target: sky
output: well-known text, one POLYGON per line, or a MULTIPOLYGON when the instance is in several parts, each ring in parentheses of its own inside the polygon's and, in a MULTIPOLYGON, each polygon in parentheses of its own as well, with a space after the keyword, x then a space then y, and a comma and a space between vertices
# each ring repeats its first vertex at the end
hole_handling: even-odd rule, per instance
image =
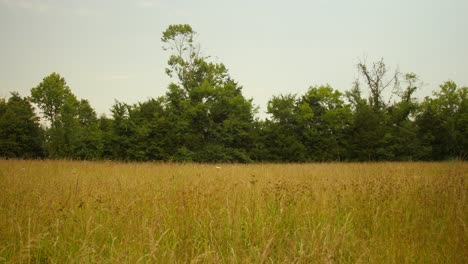
POLYGON ((429 95, 444 81, 452 80, 461 86, 468 86, 468 0, 311 0, 307 1, 199 0, 195 1, 179 0, 0 0, 0 97, 8 97, 10 91, 16 91, 25 96, 50 73, 57 72, 65 78, 73 93, 79 98, 88 99, 98 114, 107 113, 115 100, 128 103, 133 103, 164 95, 171 80, 164 72, 169 54, 162 49, 161 35, 170 24, 190 24, 196 32, 204 55, 209 55, 213 61, 226 64, 232 78, 243 86, 243 93, 259 107, 259 117, 265 116, 267 102, 274 95, 291 93, 304 94, 310 86, 328 84, 341 91, 349 90, 358 75, 356 65, 361 60, 372 62, 382 58, 391 70, 399 69, 402 73, 415 72, 424 83, 416 94, 420 98, 429 95))

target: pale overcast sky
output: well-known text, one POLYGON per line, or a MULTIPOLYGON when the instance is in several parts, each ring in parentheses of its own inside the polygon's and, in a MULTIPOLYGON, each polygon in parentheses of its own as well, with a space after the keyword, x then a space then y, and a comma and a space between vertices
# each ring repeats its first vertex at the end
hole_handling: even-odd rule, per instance
POLYGON ((468 0, 354 0, 265 1, 241 0, 234 1, 204 0, 193 1, 171 0, 0 0, 0 97, 9 97, 9 91, 16 91, 29 96, 29 90, 52 72, 61 73, 77 97, 88 99, 99 114, 108 112, 115 99, 129 103, 164 95, 170 79, 163 73, 169 54, 162 50, 161 35, 168 25, 188 23, 199 33, 199 41, 205 54, 226 65, 234 79, 244 87, 244 94, 264 111, 269 97, 283 93, 304 93, 309 86, 327 83, 342 91, 349 89, 357 75, 356 64, 360 58, 367 57, 368 62, 382 58, 393 69, 397 67, 403 72, 416 72, 426 85, 418 92, 419 98, 429 94, 441 83, 450 79, 461 85, 468 85, 468 0))

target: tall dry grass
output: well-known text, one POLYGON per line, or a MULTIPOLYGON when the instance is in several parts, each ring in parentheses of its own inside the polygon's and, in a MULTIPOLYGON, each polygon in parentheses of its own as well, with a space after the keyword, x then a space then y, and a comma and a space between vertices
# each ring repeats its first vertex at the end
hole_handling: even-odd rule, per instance
POLYGON ((150 263, 191 262, 264 263, 268 262, 327 263, 468 263, 467 163, 380 163, 346 164, 281 164, 233 165, 168 164, 50 161, 12 161, 0 160, 0 262, 49 263, 150 263))

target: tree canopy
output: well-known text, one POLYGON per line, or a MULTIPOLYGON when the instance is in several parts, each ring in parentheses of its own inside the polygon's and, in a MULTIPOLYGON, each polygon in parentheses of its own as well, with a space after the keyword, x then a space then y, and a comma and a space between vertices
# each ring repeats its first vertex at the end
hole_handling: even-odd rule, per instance
POLYGON ((358 77, 351 88, 343 92, 327 84, 310 87, 304 94, 282 94, 273 96, 267 103, 268 118, 261 120, 256 117, 257 107, 243 95, 243 87, 231 77, 225 64, 211 61, 209 56, 204 56, 197 39, 197 34, 190 25, 170 25, 162 34, 163 49, 169 53, 166 72, 172 79, 164 96, 132 104, 116 101, 110 110, 111 116, 98 116, 88 101, 75 96, 63 77, 56 73, 51 73, 32 89, 30 97, 22 97, 14 91, 8 99, 0 99, 0 157, 28 158, 105 159, 132 161, 227 162, 297 162, 320 161, 440 160, 468 158, 468 88, 459 86, 450 80, 442 84, 431 96, 418 101, 415 94, 422 84, 415 72, 403 74, 396 70, 392 72, 382 59, 370 64, 363 62, 357 64, 358 77))

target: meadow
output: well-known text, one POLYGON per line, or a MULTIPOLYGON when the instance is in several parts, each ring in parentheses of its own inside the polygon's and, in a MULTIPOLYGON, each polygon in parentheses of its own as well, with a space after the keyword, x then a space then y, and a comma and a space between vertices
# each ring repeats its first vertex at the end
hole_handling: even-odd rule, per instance
POLYGON ((0 160, 0 263, 272 263, 468 263, 467 200, 468 180, 468 162, 420 163, 349 163, 275 164, 187 164, 0 160))

